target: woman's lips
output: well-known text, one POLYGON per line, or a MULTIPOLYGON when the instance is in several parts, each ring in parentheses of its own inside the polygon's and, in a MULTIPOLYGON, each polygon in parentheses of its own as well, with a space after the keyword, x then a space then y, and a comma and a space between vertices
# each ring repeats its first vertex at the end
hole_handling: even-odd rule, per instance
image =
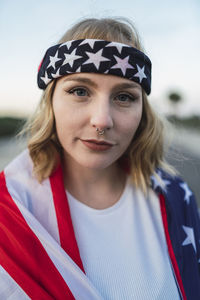
POLYGON ((114 146, 112 145, 114 144, 111 144, 107 142, 103 141, 89 140, 81 140, 83 144, 87 147, 92 150, 99 151, 104 151, 109 149, 114 146))

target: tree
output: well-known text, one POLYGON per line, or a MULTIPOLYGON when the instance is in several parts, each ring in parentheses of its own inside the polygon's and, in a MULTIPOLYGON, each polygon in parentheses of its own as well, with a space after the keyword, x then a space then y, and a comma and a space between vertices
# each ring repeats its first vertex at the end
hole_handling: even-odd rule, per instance
POLYGON ((179 93, 175 92, 170 92, 168 96, 168 100, 169 99, 171 103, 176 104, 177 104, 177 103, 182 101, 182 97, 179 93))
POLYGON ((182 101, 183 100, 182 96, 179 92, 173 91, 172 91, 168 93, 168 100, 170 101, 171 111, 170 115, 173 116, 174 116, 178 117, 180 114, 180 105, 179 105, 182 101))

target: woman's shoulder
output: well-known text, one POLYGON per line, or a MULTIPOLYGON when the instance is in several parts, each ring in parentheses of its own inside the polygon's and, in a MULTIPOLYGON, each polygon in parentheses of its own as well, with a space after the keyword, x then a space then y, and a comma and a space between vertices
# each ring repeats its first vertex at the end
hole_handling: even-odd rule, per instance
POLYGON ((6 166, 2 172, 3 172, 6 177, 19 179, 20 178, 22 177, 27 178, 28 174, 30 178, 31 174, 32 175, 33 166, 31 158, 30 158, 28 149, 26 149, 22 152, 16 157, 6 166))
POLYGON ((181 176, 174 175, 169 173, 164 170, 160 168, 156 170, 156 175, 152 175, 151 178, 151 186, 153 190, 158 193, 161 193, 165 195, 172 193, 175 195, 186 199, 186 201, 189 201, 190 196, 193 196, 193 193, 188 184, 184 180, 181 176))
MULTIPOLYGON (((33 172, 33 164, 31 159, 29 155, 29 151, 25 150, 18 156, 12 161, 9 164, 0 174, 0 200, 6 203, 10 199, 16 203, 31 211, 37 207, 37 208, 41 207, 41 199, 52 199, 52 195, 49 180, 45 180, 41 183, 39 183, 33 172)), ((48 201, 44 202, 48 204, 48 201)))
POLYGON ((180 219, 185 219, 196 218, 197 223, 200 225, 199 212, 195 196, 193 192, 187 183, 181 177, 176 175, 172 175, 161 169, 157 169, 156 174, 161 178, 162 184, 157 180, 156 176, 152 176, 151 180, 152 182, 152 188, 157 194, 161 194, 164 196, 166 205, 168 211, 180 219))
POLYGON ((3 189, 9 193, 14 195, 17 198, 22 199, 22 195, 25 195, 30 188, 30 186, 33 186, 34 177, 32 172, 33 168, 32 161, 29 155, 29 153, 27 149, 26 149, 9 163, 5 168, 0 174, 0 181, 1 189, 3 189))
POLYGON ((166 204, 170 209, 176 211, 177 213, 181 212, 185 214, 186 216, 186 213, 190 213, 190 211, 196 211, 198 212, 197 202, 194 194, 187 182, 185 182, 183 178, 181 176, 173 175, 169 174, 169 173, 162 169, 157 169, 156 172, 157 176, 153 175, 152 177, 151 175, 151 187, 158 195, 161 194, 164 196, 166 204))

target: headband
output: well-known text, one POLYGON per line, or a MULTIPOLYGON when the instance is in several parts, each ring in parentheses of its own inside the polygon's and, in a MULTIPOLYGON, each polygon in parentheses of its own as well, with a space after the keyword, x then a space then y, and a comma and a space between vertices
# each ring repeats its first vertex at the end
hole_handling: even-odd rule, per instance
POLYGON ((69 74, 81 72, 98 73, 119 76, 131 80, 140 84, 147 94, 150 94, 151 88, 151 61, 144 53, 135 48, 125 44, 94 39, 82 39, 78 40, 73 40, 50 47, 47 51, 39 67, 38 76, 38 87, 44 90, 53 79, 69 74))

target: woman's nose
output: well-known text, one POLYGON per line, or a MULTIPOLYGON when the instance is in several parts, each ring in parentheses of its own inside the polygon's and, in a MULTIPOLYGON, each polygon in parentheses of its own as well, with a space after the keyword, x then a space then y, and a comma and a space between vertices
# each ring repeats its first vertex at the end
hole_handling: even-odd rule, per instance
POLYGON ((109 104, 102 101, 99 101, 101 102, 95 105, 94 106, 91 113, 91 119, 90 121, 92 126, 96 128, 103 129, 109 129, 113 127, 113 121, 111 113, 111 108, 109 104))

